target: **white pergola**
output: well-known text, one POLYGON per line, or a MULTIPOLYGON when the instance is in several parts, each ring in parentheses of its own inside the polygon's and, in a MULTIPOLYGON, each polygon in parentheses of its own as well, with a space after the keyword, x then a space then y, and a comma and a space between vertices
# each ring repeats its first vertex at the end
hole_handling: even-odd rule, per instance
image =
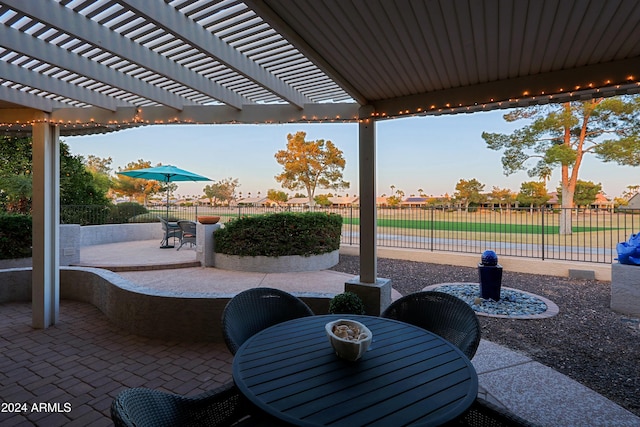
POLYGON ((0 0, 0 132, 4 135, 28 135, 33 137, 33 326, 46 327, 57 322, 59 297, 58 188, 59 136, 109 132, 125 128, 169 123, 180 124, 334 122, 359 122, 359 190, 361 210, 360 281, 365 284, 376 284, 376 216, 375 201, 376 151, 375 124, 377 120, 416 115, 456 114, 637 93, 640 89, 640 0, 244 0, 0 0))

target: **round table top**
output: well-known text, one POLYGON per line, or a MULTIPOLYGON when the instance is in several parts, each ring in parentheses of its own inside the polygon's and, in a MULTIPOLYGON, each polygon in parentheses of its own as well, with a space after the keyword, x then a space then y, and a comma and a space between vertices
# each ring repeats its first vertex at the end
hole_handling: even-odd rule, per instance
POLYGON ((327 425, 352 427, 366 425, 374 426, 439 425, 455 418, 468 409, 477 396, 478 380, 476 372, 468 358, 455 346, 437 335, 416 326, 381 317, 344 315, 307 316, 282 323, 259 332, 244 343, 234 357, 233 376, 237 386, 246 397, 264 411, 294 425, 309 426, 327 425), (338 358, 326 337, 325 323, 341 318, 356 320, 366 325, 374 336, 369 349, 359 361, 351 362, 338 358))

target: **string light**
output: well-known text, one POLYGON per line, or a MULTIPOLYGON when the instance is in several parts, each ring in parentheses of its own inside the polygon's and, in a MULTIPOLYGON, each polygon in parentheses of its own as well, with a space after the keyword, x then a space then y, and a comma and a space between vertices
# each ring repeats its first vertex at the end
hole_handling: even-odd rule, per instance
MULTIPOLYGON (((582 99, 584 92, 601 95, 603 91, 606 92, 606 87, 617 90, 634 82, 636 88, 640 86, 640 81, 636 81, 633 75, 627 75, 626 81, 613 84, 611 80, 606 80, 602 87, 596 87, 592 81, 584 85, 576 85, 574 90, 565 93, 565 88, 561 87, 547 95, 547 91, 542 90, 537 93, 526 90, 522 92, 523 99, 517 98, 512 98, 497 100, 493 97, 486 101, 479 100, 469 104, 457 102, 447 102, 442 105, 432 104, 425 106, 419 106, 412 109, 405 108, 399 109, 395 115, 390 115, 385 111, 374 111, 369 114, 372 120, 392 118, 396 116, 436 114, 463 112, 467 113, 495 108, 502 108, 531 103, 542 103, 559 99, 557 95, 562 94, 561 100, 582 99)), ((25 131, 33 125, 43 123, 50 123, 64 129, 73 129, 79 132, 89 133, 96 132, 105 132, 144 125, 157 124, 237 124, 238 120, 216 121, 205 121, 201 122, 192 118, 181 118, 177 116, 166 119, 151 119, 143 117, 145 109, 137 107, 132 117, 118 120, 108 120, 102 123, 97 121, 95 117, 91 117, 85 120, 77 119, 55 119, 43 118, 30 120, 6 122, 0 122, 0 129, 7 133, 16 132, 20 133, 25 131)), ((316 116, 309 117, 303 115, 299 117, 294 116, 286 120, 265 120, 254 124, 290 123, 355 122, 370 122, 369 118, 363 119, 355 117, 345 118, 339 115, 322 117, 316 116)))

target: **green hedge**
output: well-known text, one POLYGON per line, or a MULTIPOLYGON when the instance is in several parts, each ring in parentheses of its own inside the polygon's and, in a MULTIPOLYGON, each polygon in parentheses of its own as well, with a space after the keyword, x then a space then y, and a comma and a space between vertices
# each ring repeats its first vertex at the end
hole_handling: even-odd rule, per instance
POLYGON ((32 253, 32 219, 30 215, 8 214, 0 213, 0 259, 10 259, 31 257, 32 253))
POLYGON ((115 224, 131 222, 131 219, 148 213, 148 209, 140 204, 133 202, 124 202, 112 206, 110 210, 110 215, 109 222, 115 224))
POLYGON ((216 231, 215 236, 215 251, 223 254, 245 256, 270 256, 274 257, 292 255, 311 256, 331 252, 339 249, 342 224, 342 217, 337 214, 330 214, 318 212, 307 212, 305 213, 280 213, 259 215, 250 217, 243 217, 228 222, 223 229, 216 231))

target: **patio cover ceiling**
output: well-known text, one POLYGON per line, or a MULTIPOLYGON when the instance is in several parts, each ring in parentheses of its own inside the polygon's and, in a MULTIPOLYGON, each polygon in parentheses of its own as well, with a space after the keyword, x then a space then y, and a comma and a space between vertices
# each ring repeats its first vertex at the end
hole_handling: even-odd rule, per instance
POLYGON ((276 123, 318 121, 356 121, 359 117, 359 106, 369 105, 368 113, 376 118, 481 111, 639 92, 640 63, 640 2, 636 0, 283 0, 58 0, 46 1, 0 0, 0 134, 30 133, 33 122, 58 123, 61 136, 101 132, 157 123, 276 123))

